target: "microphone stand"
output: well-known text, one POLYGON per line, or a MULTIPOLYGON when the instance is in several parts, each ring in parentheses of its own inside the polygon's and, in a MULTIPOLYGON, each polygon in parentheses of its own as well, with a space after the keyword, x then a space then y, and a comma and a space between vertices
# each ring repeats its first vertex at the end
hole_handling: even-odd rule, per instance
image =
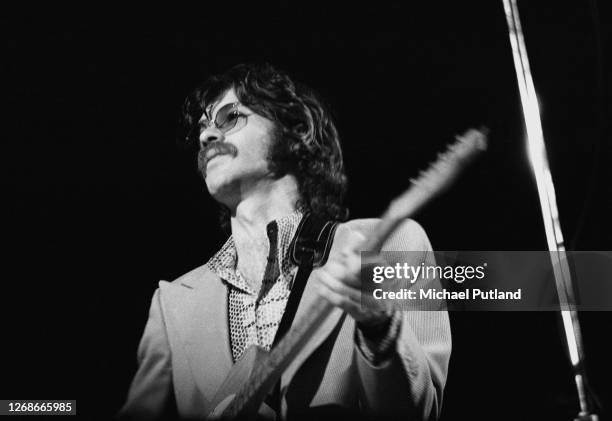
POLYGON ((503 0, 504 9, 509 30, 509 35, 520 94, 524 120, 526 125, 528 154, 536 180, 537 188, 553 270, 556 288, 561 308, 561 315, 579 400, 580 410, 574 421, 598 421, 598 416, 591 412, 590 403, 585 385, 586 381, 586 373, 584 367, 584 354, 580 327, 577 313, 572 280, 566 257, 566 251, 560 224, 554 186, 548 162, 541 123, 540 114, 527 54, 516 0, 503 0))

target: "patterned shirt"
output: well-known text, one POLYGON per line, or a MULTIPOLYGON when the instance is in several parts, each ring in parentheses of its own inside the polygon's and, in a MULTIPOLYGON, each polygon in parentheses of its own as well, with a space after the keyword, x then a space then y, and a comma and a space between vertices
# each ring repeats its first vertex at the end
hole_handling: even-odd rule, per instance
POLYGON ((228 284, 228 307, 231 348, 234 361, 238 360, 249 346, 256 345, 266 350, 270 350, 277 330, 286 306, 294 277, 297 272, 297 266, 292 263, 289 257, 289 247, 303 214, 299 209, 290 214, 267 224, 267 232, 270 250, 266 267, 260 290, 256 292, 236 267, 236 252, 233 236, 229 238, 219 252, 208 261, 207 267, 228 284))

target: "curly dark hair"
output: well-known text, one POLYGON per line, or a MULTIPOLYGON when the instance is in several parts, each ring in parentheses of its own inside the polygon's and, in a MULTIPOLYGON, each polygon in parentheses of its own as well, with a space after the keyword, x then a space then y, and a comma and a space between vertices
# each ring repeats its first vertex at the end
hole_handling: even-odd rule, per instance
MULTIPOLYGON (((300 196, 297 206, 323 218, 344 221, 349 214, 343 204, 347 183, 338 133, 329 112, 323 103, 311 89, 292 81, 290 77, 269 64, 240 64, 219 75, 210 78, 187 97, 183 105, 181 127, 186 136, 182 137, 189 147, 198 146, 197 124, 207 106, 215 102, 228 90, 233 88, 240 102, 258 114, 272 121, 275 128, 269 159, 271 171, 278 177, 288 174, 294 175, 297 180, 300 196)), ((222 205, 222 225, 227 228, 229 217, 228 209, 222 205)))

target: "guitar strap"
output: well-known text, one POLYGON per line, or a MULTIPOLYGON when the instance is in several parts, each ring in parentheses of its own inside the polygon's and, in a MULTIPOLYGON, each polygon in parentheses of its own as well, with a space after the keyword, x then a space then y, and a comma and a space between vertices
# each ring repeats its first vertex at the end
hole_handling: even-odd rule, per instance
POLYGON ((328 258, 338 222, 327 221, 311 213, 306 213, 298 226, 293 239, 289 247, 291 261, 298 266, 298 271, 292 283, 290 295, 274 339, 273 347, 279 342, 291 326, 308 279, 313 269, 324 265, 328 258))
MULTIPOLYGON (((303 217, 297 229, 289 248, 291 261, 298 266, 298 271, 292 283, 290 295, 274 339, 273 348, 278 343, 291 327, 293 321, 309 276, 314 268, 324 265, 329 255, 335 232, 338 223, 324 220, 311 213, 307 213, 303 217)), ((280 407, 280 381, 275 385, 265 401, 270 408, 277 412, 280 407)))

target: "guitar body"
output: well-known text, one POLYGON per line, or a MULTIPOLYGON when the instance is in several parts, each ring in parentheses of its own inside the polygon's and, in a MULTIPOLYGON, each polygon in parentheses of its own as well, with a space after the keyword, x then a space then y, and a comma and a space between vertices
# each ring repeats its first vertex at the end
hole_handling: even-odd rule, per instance
MULTIPOLYGON (((243 355, 234 365, 223 382, 213 400, 212 405, 213 409, 206 419, 214 420, 232 418, 227 416, 226 409, 230 406, 242 387, 244 386, 246 379, 250 378, 254 368, 265 360, 269 353, 262 348, 255 346, 251 346, 245 351, 243 355)), ((266 418, 275 418, 275 411, 264 403, 259 407, 255 407, 245 408, 241 413, 239 418, 254 418, 257 413, 266 418)), ((261 399, 264 400, 269 390, 265 390, 261 399)))

